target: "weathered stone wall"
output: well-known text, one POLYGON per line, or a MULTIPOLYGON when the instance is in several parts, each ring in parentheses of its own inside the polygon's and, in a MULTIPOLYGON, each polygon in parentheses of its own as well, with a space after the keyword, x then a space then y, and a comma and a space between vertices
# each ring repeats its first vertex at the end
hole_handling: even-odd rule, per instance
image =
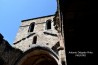
POLYGON ((37 18, 31 19, 26 20, 22 21, 22 23, 17 34, 13 47, 17 48, 23 51, 24 52, 25 52, 30 49, 36 46, 40 46, 49 48, 55 52, 58 56, 59 58, 59 62, 57 63, 61 63, 59 64, 61 65, 62 60, 63 61, 65 62, 66 57, 65 56, 64 40, 62 35, 60 34, 62 33, 61 30, 61 22, 59 17, 61 17, 57 14, 59 14, 58 10, 54 16, 49 16, 37 18), (34 31, 32 32, 28 32, 30 25, 32 22, 35 22, 34 31), (46 22, 47 20, 51 20, 51 29, 46 29, 46 22), (33 40, 36 35, 37 37, 36 45, 34 42, 33 44, 33 40))
POLYGON ((0 33, 0 65, 14 65, 14 64, 19 57, 22 53, 23 52, 18 49, 16 49, 10 46, 10 44, 5 40, 3 38, 0 33))
POLYGON ((16 39, 14 43, 15 45, 12 46, 20 49, 23 51, 25 51, 31 47, 29 46, 35 45, 39 45, 46 46, 50 48, 52 48, 58 41, 59 43, 58 34, 58 33, 54 27, 53 23, 54 25, 53 17, 54 19, 54 16, 51 16, 47 17, 40 18, 28 20, 23 21, 19 29, 19 32, 17 34, 16 39), (35 22, 34 31, 32 32, 28 32, 29 28, 29 27, 32 22, 35 22), (48 29, 47 31, 46 26, 46 21, 50 19, 51 21, 51 29, 48 29), (32 43, 33 41, 34 36, 37 36, 37 43, 35 44, 32 43), (18 41, 20 42, 17 42, 18 41))
MULTIPOLYGON (((23 38, 24 38, 33 32, 28 32, 30 24, 33 22, 35 22, 35 25, 33 33, 36 33, 45 31, 46 26, 46 22, 49 18, 50 19, 53 21, 53 17, 55 17, 53 15, 49 17, 45 17, 32 19, 28 20, 30 19, 26 20, 23 20, 19 29, 18 34, 17 32, 16 38, 14 42, 14 43, 22 39, 23 38)), ((54 30, 53 27, 52 25, 52 30, 54 30)), ((53 25, 53 22, 52 23, 53 25)))

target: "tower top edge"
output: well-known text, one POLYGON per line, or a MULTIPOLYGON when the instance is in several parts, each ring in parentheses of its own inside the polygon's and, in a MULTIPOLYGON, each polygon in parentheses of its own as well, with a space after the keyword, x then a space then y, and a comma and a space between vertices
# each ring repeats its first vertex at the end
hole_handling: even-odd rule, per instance
POLYGON ((33 18, 27 19, 25 20, 20 21, 22 22, 26 22, 26 21, 38 19, 48 17, 55 16, 55 14, 53 14, 51 15, 44 16, 33 18))

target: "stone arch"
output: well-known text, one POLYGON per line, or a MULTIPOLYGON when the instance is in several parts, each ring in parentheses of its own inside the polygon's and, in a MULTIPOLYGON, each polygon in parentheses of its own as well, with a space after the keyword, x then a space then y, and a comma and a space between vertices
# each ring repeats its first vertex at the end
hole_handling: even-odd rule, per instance
POLYGON ((33 48, 25 52, 24 55, 21 56, 21 57, 15 65, 58 65, 58 62, 57 64, 58 60, 58 56, 56 55, 55 54, 53 51, 48 49, 49 48, 41 47, 37 47, 33 48))

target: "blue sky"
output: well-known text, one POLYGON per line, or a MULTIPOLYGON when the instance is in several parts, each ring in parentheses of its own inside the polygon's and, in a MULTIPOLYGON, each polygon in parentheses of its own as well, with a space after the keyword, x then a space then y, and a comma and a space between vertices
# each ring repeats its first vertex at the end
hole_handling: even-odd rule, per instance
POLYGON ((15 39, 15 37, 17 33, 22 20, 33 18, 39 17, 41 16, 45 16, 53 14, 56 12, 57 6, 56 0, 0 0, 0 33, 3 34, 5 40, 6 39, 11 45, 15 39))

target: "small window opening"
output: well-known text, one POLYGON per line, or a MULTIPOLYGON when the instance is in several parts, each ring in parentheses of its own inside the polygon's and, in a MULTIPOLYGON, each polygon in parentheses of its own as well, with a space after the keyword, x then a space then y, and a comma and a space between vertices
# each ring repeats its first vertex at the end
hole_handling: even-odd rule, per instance
POLYGON ((51 20, 47 20, 46 23, 46 27, 47 29, 51 29, 51 20))
POLYGON ((36 44, 37 40, 37 36, 34 36, 33 40, 33 44, 36 44))
POLYGON ((28 32, 33 32, 34 30, 35 22, 33 22, 32 24, 31 22, 28 32))

